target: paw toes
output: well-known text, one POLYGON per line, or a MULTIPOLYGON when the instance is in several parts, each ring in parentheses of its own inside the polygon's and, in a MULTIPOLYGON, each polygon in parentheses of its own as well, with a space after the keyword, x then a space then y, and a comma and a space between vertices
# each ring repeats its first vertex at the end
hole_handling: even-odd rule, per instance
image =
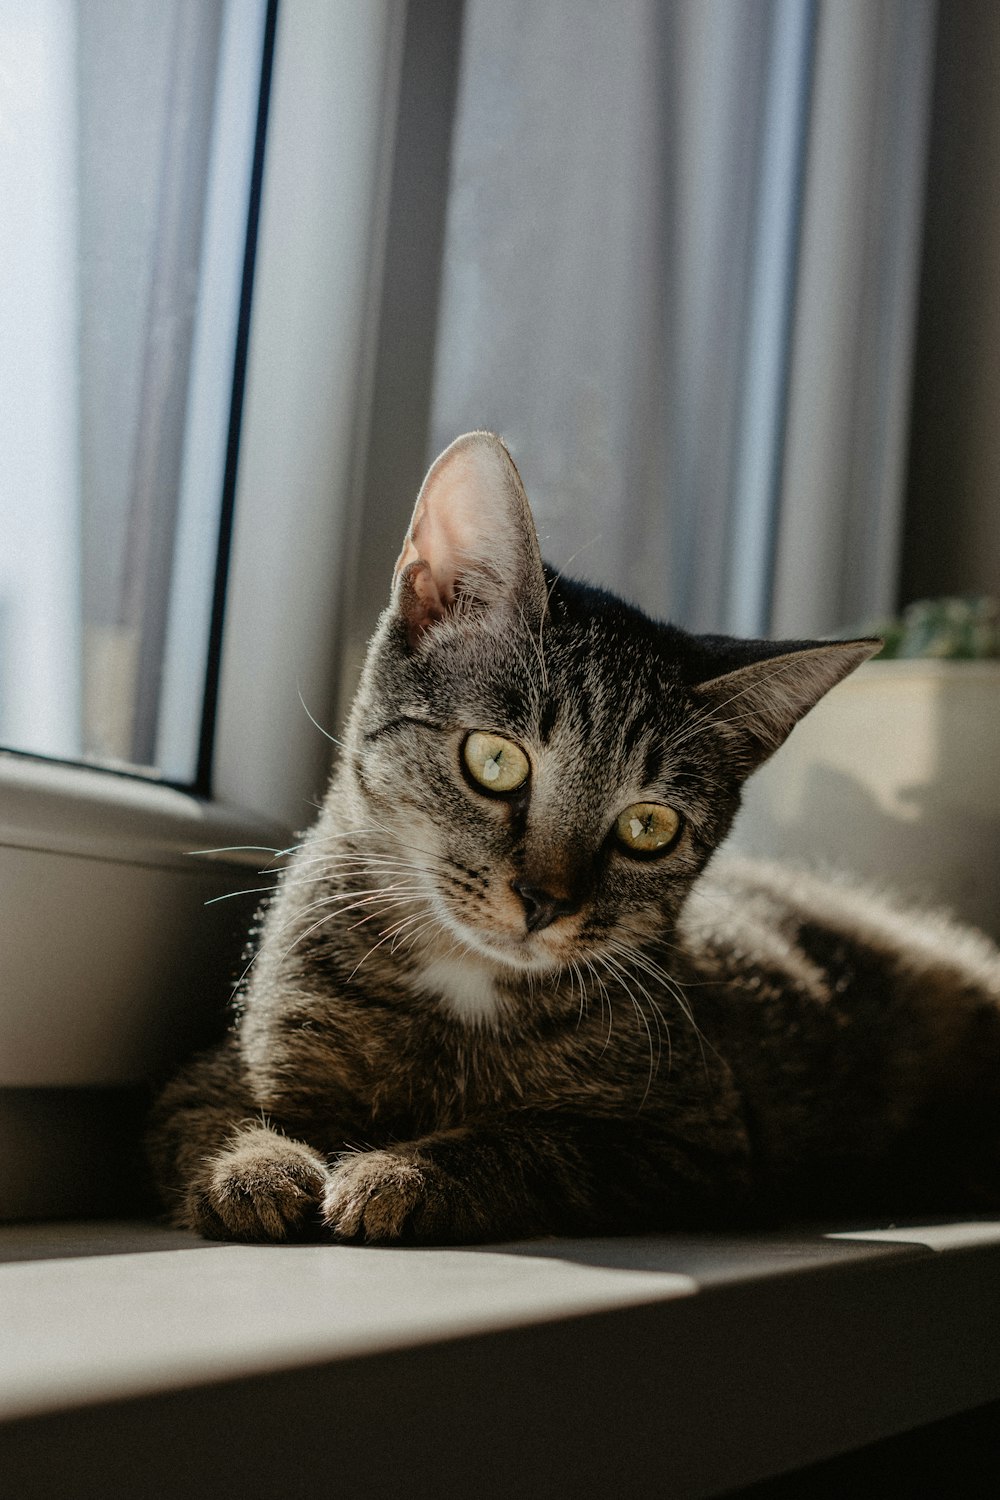
POLYGON ((196 1188, 189 1200, 189 1212, 194 1227, 210 1238, 249 1241, 280 1241, 301 1237, 316 1225, 316 1214, 328 1178, 323 1163, 308 1148, 276 1136, 262 1143, 258 1140, 240 1143, 219 1155, 211 1165, 208 1180, 196 1188))
POLYGON ((337 1239, 376 1242, 398 1241, 407 1238, 413 1214, 420 1202, 424 1191, 424 1173, 418 1165, 386 1152, 369 1152, 347 1160, 334 1169, 323 1201, 322 1218, 337 1239))

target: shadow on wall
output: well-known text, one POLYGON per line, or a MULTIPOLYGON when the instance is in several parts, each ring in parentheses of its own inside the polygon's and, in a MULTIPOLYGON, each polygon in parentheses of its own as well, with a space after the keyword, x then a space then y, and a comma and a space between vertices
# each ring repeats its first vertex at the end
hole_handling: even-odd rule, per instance
POLYGON ((840 686, 799 725, 786 745, 751 781, 729 843, 742 851, 818 867, 833 866, 893 888, 920 902, 946 906, 963 919, 1000 938, 1000 663, 907 661, 869 664, 840 686))

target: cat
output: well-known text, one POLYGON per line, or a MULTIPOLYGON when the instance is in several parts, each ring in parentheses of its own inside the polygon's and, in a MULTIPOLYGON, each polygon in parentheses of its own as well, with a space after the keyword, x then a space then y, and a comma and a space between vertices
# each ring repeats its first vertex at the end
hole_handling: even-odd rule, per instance
POLYGON ((171 1221, 213 1238, 276 1241, 319 1235, 336 1240, 452 1243, 748 1224, 851 1212, 887 1215, 1000 1207, 1000 956, 987 939, 944 918, 912 914, 850 885, 717 854, 740 803, 741 786, 821 696, 878 648, 878 641, 778 642, 695 636, 545 567, 518 469, 496 435, 463 435, 436 460, 423 484, 347 725, 343 750, 316 823, 292 855, 263 919, 258 949, 229 1035, 170 1082, 155 1106, 148 1139, 151 1166, 171 1221))

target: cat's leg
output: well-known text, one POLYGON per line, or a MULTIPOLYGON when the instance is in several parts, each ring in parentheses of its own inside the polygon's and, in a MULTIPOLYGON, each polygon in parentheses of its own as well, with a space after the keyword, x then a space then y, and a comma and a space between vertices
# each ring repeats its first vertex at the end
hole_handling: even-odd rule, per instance
POLYGON ((542 1112, 524 1112, 493 1123, 459 1128, 384 1150, 358 1152, 341 1158, 331 1171, 321 1214, 336 1239, 456 1243, 516 1238, 548 1233, 597 1233, 706 1224, 719 1217, 738 1215, 749 1194, 749 1150, 743 1130, 735 1121, 727 1131, 715 1124, 707 1140, 686 1140, 662 1122, 632 1119, 593 1119, 542 1112))
POLYGON ((249 1241, 281 1241, 320 1233, 319 1207, 329 1181, 325 1158, 310 1146, 284 1135, 260 1114, 245 1083, 234 1038, 229 1038, 221 1047, 198 1058, 165 1089, 154 1108, 147 1137, 147 1152, 155 1184, 174 1224, 197 1231, 210 1238, 249 1241))

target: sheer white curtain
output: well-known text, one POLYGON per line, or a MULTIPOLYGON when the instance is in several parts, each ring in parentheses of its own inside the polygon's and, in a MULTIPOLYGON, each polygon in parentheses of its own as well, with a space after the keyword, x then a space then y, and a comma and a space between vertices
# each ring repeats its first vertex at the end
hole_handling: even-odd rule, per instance
POLYGON ((0 447, 5 459, 0 480, 0 745, 36 754, 153 766, 171 779, 192 780, 197 766, 248 215, 249 189, 261 84, 266 0, 0 0, 0 447))
POLYGON ((796 634, 830 631, 890 607, 894 590, 934 31, 934 0, 636 0, 581 5, 575 0, 466 0, 448 196, 429 441, 433 452, 462 430, 483 424, 502 431, 523 469, 549 557, 695 629, 796 634))

